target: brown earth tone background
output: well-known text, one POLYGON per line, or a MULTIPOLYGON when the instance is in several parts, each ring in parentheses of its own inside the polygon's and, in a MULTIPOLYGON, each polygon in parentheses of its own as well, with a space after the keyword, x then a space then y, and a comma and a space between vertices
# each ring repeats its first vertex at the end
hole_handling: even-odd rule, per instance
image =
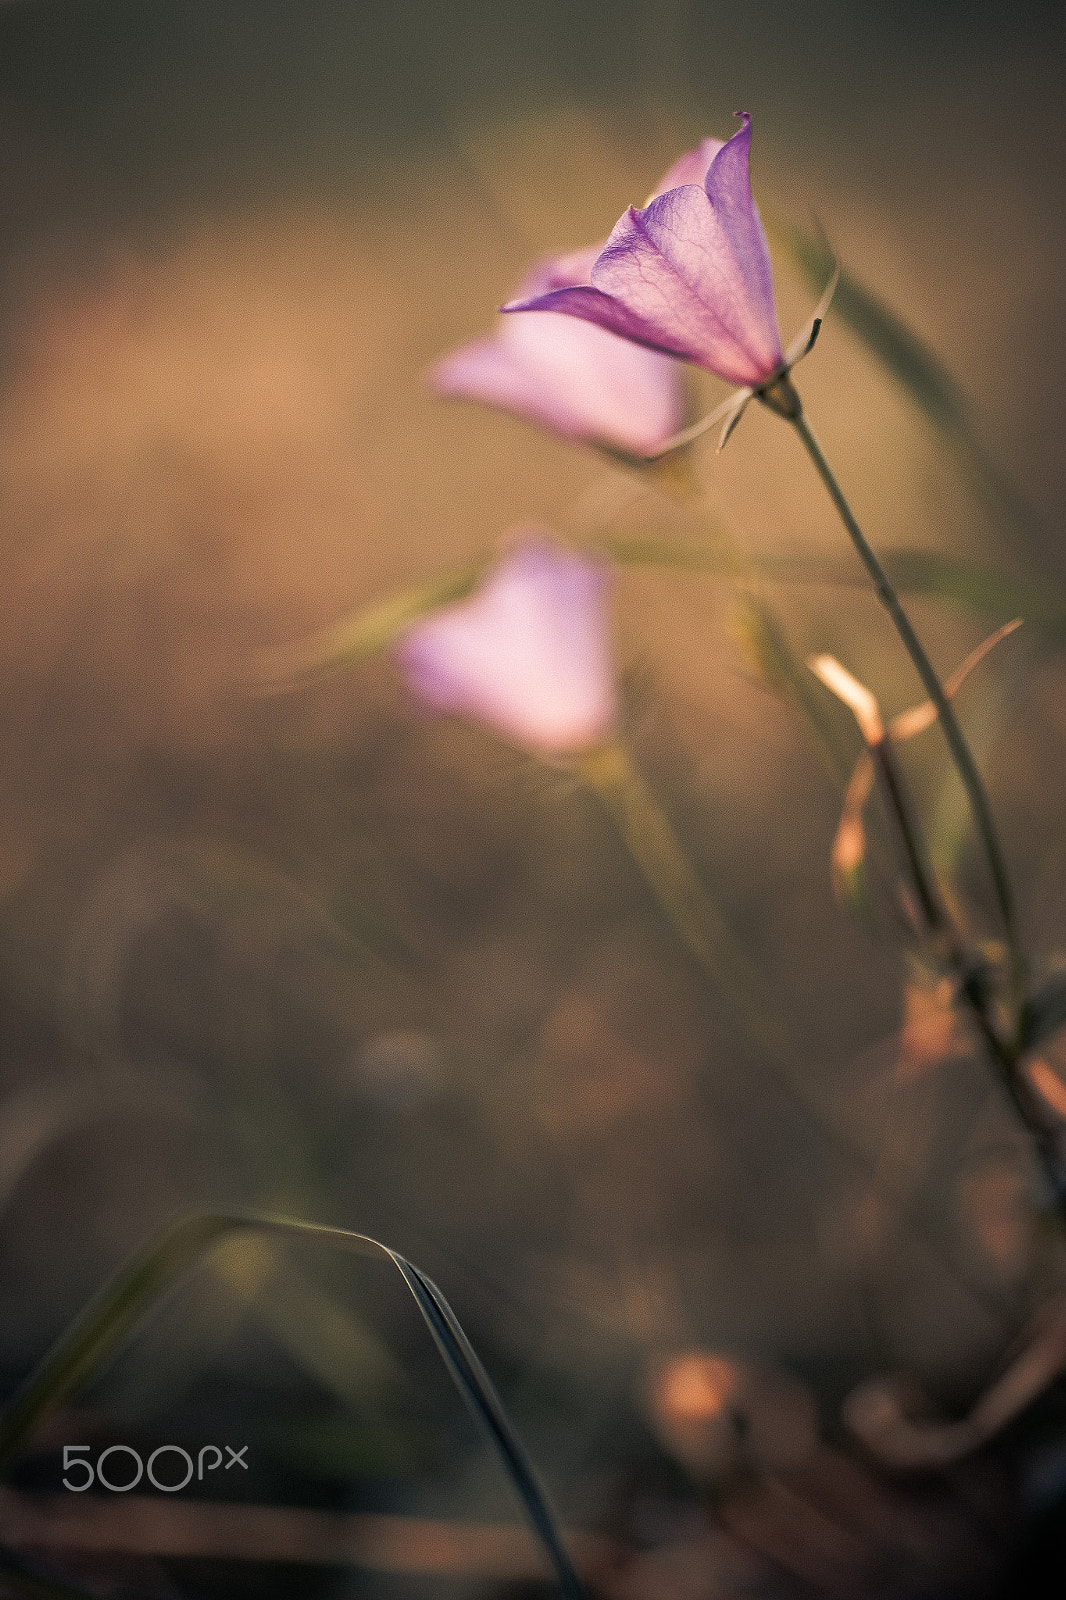
MULTIPOLYGON (((776 223, 820 221, 848 267, 935 350, 969 398, 981 433, 1032 509, 1024 527, 995 522, 902 389, 832 313, 801 378, 807 405, 876 546, 942 551, 1064 588, 1063 38, 1053 7, 889 4, 374 4, 13 2, 0 7, 0 731, 0 1365, 10 1388, 109 1270, 178 1208, 235 1203, 279 1209, 377 1234, 440 1280, 500 1383, 568 1522, 641 1546, 660 1564, 612 1579, 619 1595, 988 1593, 1013 1538, 1036 1443, 904 1492, 917 1576, 889 1584, 875 1518, 800 1571, 774 1546, 761 1500, 725 1555, 700 1522, 707 1509, 649 1396, 660 1364, 694 1346, 804 1384, 834 1451, 841 1400, 860 1379, 903 1370, 942 1408, 967 1409, 1063 1271, 1060 1245, 1034 1217, 1037 1177, 970 1039, 900 963, 882 909, 873 938, 833 903, 827 864, 840 795, 795 714, 756 679, 727 584, 704 575, 627 568, 613 591, 619 656, 634 754, 791 1021, 784 1060, 768 1071, 674 940, 593 797, 477 731, 423 717, 382 658, 283 694, 263 693, 264 662, 375 598, 452 567, 521 524, 699 535, 680 512, 593 458, 491 413, 432 400, 422 378, 434 356, 485 329, 533 256, 600 238, 684 146, 754 113, 757 197, 776 223), (767 1570, 728 1566, 750 1544, 767 1570)), ((247 1500, 478 1523, 514 1514, 399 1290, 375 1272, 245 1247, 221 1252, 41 1442, 20 1483, 56 1495, 64 1441, 253 1439, 247 1500)), ((724 455, 701 454, 709 496, 754 552, 834 562, 847 582, 774 586, 796 652, 832 650, 898 711, 918 698, 915 682, 794 442, 769 414, 749 414, 724 455)), ((1003 645, 960 702, 988 774, 1037 967, 1062 961, 1066 712, 1062 654, 1029 628, 1003 645)), ((85 1568, 110 1593, 474 1593, 533 1582, 509 1569, 430 1579, 366 1568, 210 1565, 182 1559, 85 1568)), ((933 734, 906 755, 942 856, 959 848, 964 902, 990 935, 995 922, 933 734)), ((993 626, 986 616, 928 597, 913 612, 939 666, 949 671, 993 626)), ((786 331, 808 316, 813 293, 778 251, 778 293, 786 331)), ((843 1491, 804 1486, 806 1530, 843 1491)), ((853 1499, 896 1493, 861 1475, 853 1499)))

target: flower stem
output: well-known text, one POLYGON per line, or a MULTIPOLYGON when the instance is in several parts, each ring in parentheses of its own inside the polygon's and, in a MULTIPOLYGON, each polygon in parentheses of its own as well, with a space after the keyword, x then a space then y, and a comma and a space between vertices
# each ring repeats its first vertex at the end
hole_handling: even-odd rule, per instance
POLYGON ((894 815, 908 867, 916 892, 921 913, 930 934, 935 937, 951 927, 936 890, 906 787, 887 733, 877 743, 870 746, 870 753, 881 782, 883 795, 889 810, 894 815))
POLYGON ((763 984, 739 947, 723 916, 708 897, 670 823, 620 743, 614 742, 589 751, 580 759, 580 774, 606 805, 629 852, 675 930, 748 1031, 768 1049, 780 1048, 784 1031, 763 984))
POLYGON ((988 1001, 981 978, 980 964, 973 958, 938 893, 905 782, 887 732, 868 746, 880 780, 886 805, 895 818, 926 931, 958 982, 959 992, 969 1008, 1012 1103, 1037 1144, 1050 1181, 1060 1202, 1057 1159, 1049 1165, 1045 1145, 1046 1128, 1031 1115, 1017 1072, 1017 1053, 1011 1044, 1002 1040, 990 1017, 988 1001))
POLYGON ((877 596, 888 613, 916 669, 931 702, 935 705, 948 747, 967 798, 985 854, 1001 918, 1007 948, 1013 1031, 1016 1044, 1022 1016, 1025 964, 1020 942, 1013 893, 986 791, 975 762, 945 690, 888 577, 857 522, 814 433, 801 410, 789 417, 873 582, 877 596))

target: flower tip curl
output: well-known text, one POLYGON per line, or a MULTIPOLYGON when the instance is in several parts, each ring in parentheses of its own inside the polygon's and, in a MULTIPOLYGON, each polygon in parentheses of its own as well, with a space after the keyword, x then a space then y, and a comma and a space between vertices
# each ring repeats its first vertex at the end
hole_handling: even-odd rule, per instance
POLYGON ((783 358, 767 243, 750 190, 749 163, 751 117, 739 112, 744 125, 726 142, 718 146, 702 175, 697 171, 704 154, 712 156, 708 140, 673 166, 663 186, 645 209, 628 208, 584 279, 507 305, 505 311, 559 312, 592 323, 627 340, 701 366, 730 383, 759 389, 782 368, 783 358))

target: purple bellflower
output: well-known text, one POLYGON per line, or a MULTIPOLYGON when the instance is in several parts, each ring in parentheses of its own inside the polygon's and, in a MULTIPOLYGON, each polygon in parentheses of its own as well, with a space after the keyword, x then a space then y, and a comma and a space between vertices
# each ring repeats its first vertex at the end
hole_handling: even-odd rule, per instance
POLYGON ((396 645, 396 657, 410 689, 428 706, 482 722, 520 747, 538 755, 557 756, 580 753, 608 740, 615 729, 617 710, 606 623, 607 572, 598 563, 577 553, 560 550, 535 530, 501 562, 471 598, 433 613, 407 630, 396 645))
POLYGON ((708 139, 677 162, 644 209, 631 208, 618 222, 582 284, 563 286, 508 303, 505 312, 560 312, 586 321, 636 343, 691 362, 730 382, 758 392, 773 382, 785 367, 766 238, 749 188, 750 116, 743 112, 743 125, 726 144, 708 139))
MULTIPOLYGON (((624 340, 590 322, 549 312, 545 315, 504 318, 497 332, 459 348, 434 366, 429 379, 437 394, 477 400, 538 424, 572 442, 589 444, 625 455, 642 457, 660 450, 683 424, 682 373, 676 360, 624 340)), ((602 246, 551 258, 538 263, 520 287, 522 296, 535 299, 585 281, 602 246)))

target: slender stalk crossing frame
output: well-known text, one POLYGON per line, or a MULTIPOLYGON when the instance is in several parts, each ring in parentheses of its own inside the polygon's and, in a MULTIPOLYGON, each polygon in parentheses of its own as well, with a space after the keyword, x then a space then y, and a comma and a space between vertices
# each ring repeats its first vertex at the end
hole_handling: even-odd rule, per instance
MULTIPOLYGON (((758 398, 793 425, 834 505, 902 641, 936 711, 981 839, 1001 918, 1006 943, 1011 1023, 1007 1039, 995 1025, 983 977, 953 934, 949 934, 950 958, 959 979, 961 992, 976 1021, 996 1071, 1013 1106, 1032 1139, 1060 1216, 1066 1225, 1066 1180, 1055 1139, 1018 1069, 1024 1044, 1026 964, 1021 944, 1012 888, 986 790, 948 695, 877 556, 866 539, 816 437, 804 415, 800 399, 785 373, 758 398)), ((910 824, 902 794, 892 795, 893 784, 898 781, 890 758, 882 766, 882 779, 904 832, 905 844, 913 846, 917 840, 907 837, 910 824)), ((940 918, 937 900, 929 902, 935 918, 929 925, 932 933, 948 932, 940 918)), ((916 885, 921 898, 923 888, 920 856, 911 856, 912 867, 917 863, 916 885)))
MULTIPOLYGON (((308 1243, 389 1261, 403 1277, 431 1334, 451 1378, 499 1456, 531 1526, 546 1552, 566 1600, 585 1600, 585 1589, 567 1552, 555 1518, 532 1463, 507 1416, 503 1403, 442 1292, 425 1273, 397 1252, 371 1238, 347 1230, 251 1212, 199 1213, 181 1218, 152 1239, 102 1289, 64 1333, 0 1414, 0 1474, 6 1471, 36 1425, 110 1357, 179 1278, 225 1238, 249 1231, 295 1243, 308 1243)), ((22 1565, 16 1562, 11 1573, 13 1580, 22 1565)))
POLYGON ((1055 1206, 1066 1224, 1066 1191, 1054 1133, 1042 1119, 1024 1081, 1017 1070, 1018 1051, 1012 1042, 1004 1041, 992 1023, 980 970, 940 899, 927 862, 907 789, 887 733, 876 745, 869 745, 888 808, 896 818, 923 917, 932 940, 941 943, 943 953, 958 982, 959 990, 975 1022, 996 1071, 1015 1110, 1033 1140, 1039 1160, 1052 1191, 1055 1206))
POLYGON ((801 409, 789 417, 873 582, 876 594, 889 615, 936 711, 958 775, 965 791, 988 864, 1007 948, 1014 1044, 1020 1036, 1024 997, 1025 963, 1021 946, 1012 888, 984 784, 946 692, 887 575, 855 517, 819 443, 801 409))

